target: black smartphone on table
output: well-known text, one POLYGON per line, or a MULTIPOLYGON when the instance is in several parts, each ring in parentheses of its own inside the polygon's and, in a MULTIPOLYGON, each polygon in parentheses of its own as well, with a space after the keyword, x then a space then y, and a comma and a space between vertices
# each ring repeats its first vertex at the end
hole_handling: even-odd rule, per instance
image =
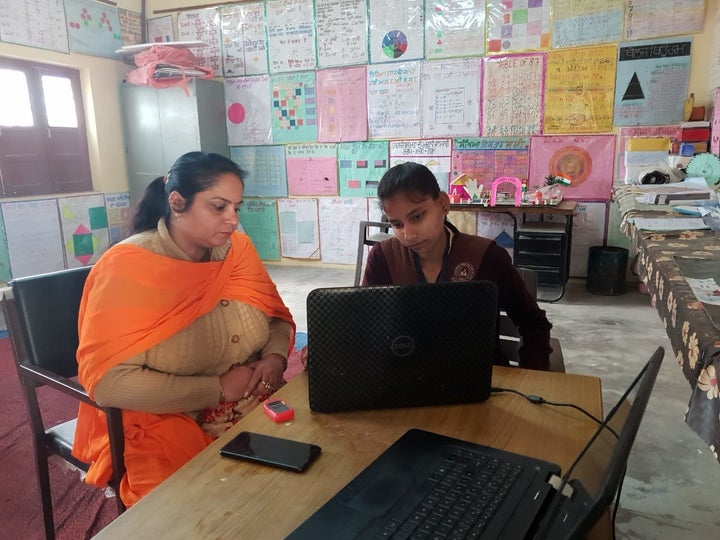
POLYGON ((304 471, 321 453, 321 448, 317 445, 251 432, 243 431, 236 436, 219 451, 222 456, 265 464, 271 466, 298 472, 304 471))

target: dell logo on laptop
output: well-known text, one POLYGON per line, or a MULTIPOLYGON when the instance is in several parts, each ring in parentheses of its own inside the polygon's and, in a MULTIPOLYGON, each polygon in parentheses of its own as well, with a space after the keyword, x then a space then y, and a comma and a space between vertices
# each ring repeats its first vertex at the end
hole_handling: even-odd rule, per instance
POLYGON ((393 339, 391 343, 390 348, 392 352, 395 356, 401 357, 405 357, 410 355, 414 352, 415 348, 415 340, 410 336, 406 336, 402 335, 393 339))

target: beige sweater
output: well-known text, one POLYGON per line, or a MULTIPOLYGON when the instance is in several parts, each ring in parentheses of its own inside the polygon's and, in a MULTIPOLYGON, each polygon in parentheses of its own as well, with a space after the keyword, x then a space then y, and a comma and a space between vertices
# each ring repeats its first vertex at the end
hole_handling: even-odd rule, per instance
MULTIPOLYGON (((220 386, 219 377, 233 365, 259 359, 263 354, 277 353, 286 359, 292 327, 285 321, 268 317, 258 309, 236 301, 222 300, 211 312, 199 318, 188 327, 161 343, 140 354, 130 358, 107 372, 95 388, 95 399, 103 405, 154 413, 171 413, 186 412, 194 416, 194 411, 219 405, 220 399, 220 386)), ((182 260, 191 260, 173 241, 161 219, 157 230, 147 231, 133 236, 124 241, 144 248, 158 254, 182 260)), ((229 244, 211 251, 211 260, 222 260, 229 249, 229 244)))

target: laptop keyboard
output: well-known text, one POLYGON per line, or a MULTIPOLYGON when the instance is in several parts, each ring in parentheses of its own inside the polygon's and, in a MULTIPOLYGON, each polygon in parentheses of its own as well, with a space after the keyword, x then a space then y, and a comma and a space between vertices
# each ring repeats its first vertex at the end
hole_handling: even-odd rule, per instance
POLYGON ((425 484, 430 488, 423 499, 409 514, 390 518, 382 530, 375 535, 375 539, 410 540, 452 540, 480 538, 501 503, 523 470, 523 466, 463 449, 457 449, 444 457, 441 462, 429 475, 425 484))

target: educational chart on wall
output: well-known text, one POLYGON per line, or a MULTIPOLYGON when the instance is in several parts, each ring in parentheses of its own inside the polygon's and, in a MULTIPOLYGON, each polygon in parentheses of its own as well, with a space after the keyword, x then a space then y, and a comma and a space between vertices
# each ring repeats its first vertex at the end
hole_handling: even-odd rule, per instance
POLYGON ((387 141, 361 141, 363 142, 338 143, 337 150, 339 193, 341 197, 376 197, 377 187, 381 178, 388 169, 389 152, 387 141))
POLYGON ((481 70, 479 58, 462 58, 422 62, 421 81, 422 103, 422 137, 459 136, 478 136, 480 131, 480 74, 481 70))
POLYGON ((493 239, 497 245, 505 249, 512 259, 514 251, 514 218, 508 214, 476 212, 476 228, 474 234, 493 239))
POLYGON ((150 43, 159 43, 175 41, 175 35, 172 20, 172 15, 169 15, 147 20, 147 41, 150 43))
POLYGON ((12 278, 17 278, 36 274, 56 271, 65 268, 64 252, 57 203, 55 199, 1 203, 0 207, 6 231, 12 278))
POLYGON ((282 257, 320 260, 319 232, 317 199, 289 199, 277 199, 282 257))
POLYGON ((616 42, 620 40, 622 35, 624 12, 624 5, 623 0, 553 0, 552 5, 553 9, 552 44, 553 48, 570 47, 603 43, 616 42))
POLYGON ((679 37, 656 40, 621 43, 618 49, 618 57, 614 104, 614 125, 619 126, 672 124, 683 121, 684 100, 687 96, 687 92, 691 61, 690 57, 692 41, 692 37, 679 37))
POLYGON ((220 20, 222 43, 224 76, 229 77, 268 73, 266 28, 264 3, 259 2, 220 7, 220 20))
POLYGON ((106 3, 95 2, 91 0, 65 0, 65 13, 70 51, 90 55, 119 59, 115 51, 123 46, 119 16, 117 8, 106 3))
POLYGON ((366 69, 364 66, 327 69, 316 72, 318 131, 318 142, 362 141, 366 140, 368 132, 367 121, 367 96, 366 69))
POLYGON ((121 192, 119 193, 109 193, 104 195, 108 226, 109 244, 110 246, 130 236, 132 222, 130 208, 130 196, 128 192, 121 192))
POLYGON ((628 40, 654 38, 662 36, 702 32, 705 15, 705 0, 626 0, 624 38, 628 40))
POLYGON ((307 70, 316 68, 315 31, 313 0, 268 0, 266 4, 269 60, 270 73, 307 70))
POLYGON ((417 110, 421 99, 420 80, 421 62, 409 62, 401 65, 370 65, 367 69, 368 134, 370 139, 388 139, 404 137, 421 137, 421 118, 417 110))
POLYGON ((8 249, 7 235, 4 223, 2 219, 2 213, 0 210, 0 281, 7 283, 12 278, 10 262, 10 257, 8 249))
POLYGON ((270 81, 271 97, 271 123, 273 140, 276 144, 304 142, 317 142, 317 118, 315 73, 311 72, 271 75, 270 81))
POLYGON ((220 28, 220 17, 218 8, 208 8, 197 10, 183 11, 178 14, 177 22, 179 41, 203 41, 207 47, 194 47, 190 49, 202 66, 211 67, 218 76, 222 71, 222 62, 220 28))
POLYGON ((464 56, 482 56, 485 51, 485 0, 427 0, 425 4, 425 59, 449 58, 464 56))
POLYGON ((369 39, 370 63, 401 62, 422 59, 424 52, 424 5, 423 0, 368 0, 369 16, 369 39))
POLYGON ((285 145, 288 191, 289 196, 318 195, 326 196, 338 194, 337 165, 337 156, 336 145, 331 143, 305 143, 285 145))
POLYGON ((275 261, 280 260, 280 251, 277 206, 277 200, 269 200, 245 198, 239 212, 241 226, 245 233, 250 237, 260 258, 267 261, 275 261))
POLYGON ((610 200, 613 178, 613 159, 615 151, 615 135, 578 135, 576 136, 531 136, 530 149, 530 164, 529 189, 534 189, 543 185, 548 175, 561 176, 571 180, 571 184, 562 188, 564 198, 570 200, 610 200))
POLYGON ((230 158, 249 174, 244 182, 245 187, 242 195, 250 197, 287 197, 287 179, 285 157, 285 150, 283 146, 244 146, 240 147, 230 147, 230 158))
POLYGON ((452 156, 451 191, 454 180, 464 174, 489 188, 493 180, 502 176, 509 176, 527 180, 529 173, 529 151, 530 139, 526 137, 498 137, 496 138, 459 138, 453 140, 452 156))
POLYGON ((142 34, 143 26, 140 13, 135 12, 124 9, 118 9, 118 13, 121 31, 121 40, 123 46, 134 45, 139 44, 143 42, 142 34))
POLYGON ((319 203, 319 217, 321 258, 324 263, 347 264, 355 264, 357 256, 357 228, 348 226, 348 224, 355 224, 367 219, 367 204, 365 198, 320 198, 319 203))
POLYGON ((366 64, 368 60, 367 45, 367 11, 366 0, 315 0, 315 7, 317 55, 319 68, 361 64, 366 64))
POLYGON ((544 107, 544 134, 574 133, 606 133, 612 131, 613 107, 616 73, 616 47, 611 45, 549 51, 547 55, 544 107))
POLYGON ((545 52, 483 58, 483 81, 482 136, 493 137, 524 136, 536 135, 542 133, 543 106, 545 67, 546 57, 545 52))
POLYGON ((550 28, 551 0, 528 0, 521 2, 509 2, 505 0, 487 0, 487 54, 507 53, 536 50, 547 50, 550 46, 550 28))
POLYGON ((626 144, 628 139, 636 137, 667 137, 674 141, 680 141, 681 133, 682 130, 679 124, 674 125, 656 126, 642 126, 624 127, 620 129, 618 138, 616 162, 616 171, 615 183, 624 183, 626 174, 625 157, 626 144))
POLYGON ((108 220, 103 194, 76 197, 65 197, 58 199, 61 227, 67 267, 71 268, 85 266, 95 263, 100 256, 109 246, 108 220))
POLYGON ((3 7, 0 11, 0 41, 68 53, 69 51, 68 37, 63 0, 3 0, 3 7))
POLYGON ((449 183, 449 176, 451 168, 451 153, 452 143, 451 139, 419 139, 417 140, 402 140, 390 141, 389 153, 390 159, 390 167, 406 162, 415 162, 426 166, 433 172, 439 184, 441 190, 447 191, 449 183))
POLYGON ((225 78, 224 82, 226 115, 226 122, 228 134, 228 144, 232 146, 273 144, 271 117, 271 100, 270 79, 268 75, 254 75, 255 76, 225 78))

